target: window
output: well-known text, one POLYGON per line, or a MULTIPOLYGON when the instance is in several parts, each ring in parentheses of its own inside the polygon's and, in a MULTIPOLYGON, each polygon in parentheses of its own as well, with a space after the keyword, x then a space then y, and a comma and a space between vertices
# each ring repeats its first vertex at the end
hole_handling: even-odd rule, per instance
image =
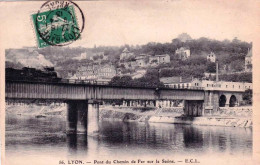
POLYGON ((207 84, 207 88, 209 85, 210 84, 207 84))
POLYGON ((226 88, 228 88, 228 85, 226 85, 226 88))
POLYGON ((234 84, 233 87, 234 89, 234 84))

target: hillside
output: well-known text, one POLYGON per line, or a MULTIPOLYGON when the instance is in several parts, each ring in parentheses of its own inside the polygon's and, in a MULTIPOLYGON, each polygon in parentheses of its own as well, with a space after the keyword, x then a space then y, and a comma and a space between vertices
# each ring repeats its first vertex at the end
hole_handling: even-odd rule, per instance
MULTIPOLYGON (((252 44, 242 41, 235 38, 231 41, 227 40, 221 41, 205 38, 193 39, 187 34, 181 34, 179 38, 173 39, 171 43, 157 43, 151 42, 144 45, 134 45, 136 46, 124 45, 119 47, 113 46, 102 46, 90 48, 76 47, 78 48, 62 47, 49 47, 41 49, 36 49, 36 47, 32 53, 27 50, 6 50, 6 57, 8 66, 12 66, 15 65, 20 67, 29 65, 32 67, 38 67, 48 65, 53 65, 63 78, 67 77, 68 73, 74 74, 80 65, 85 65, 89 63, 111 63, 116 67, 121 67, 119 64, 119 58, 122 51, 126 48, 137 56, 141 54, 147 54, 151 56, 165 54, 169 54, 171 61, 169 64, 165 64, 154 67, 148 67, 147 70, 160 69, 160 77, 175 76, 203 78, 205 72, 215 73, 215 64, 207 61, 206 57, 209 53, 213 52, 219 62, 220 71, 231 72, 240 72, 244 70, 244 60, 249 48, 251 50, 252 44), (190 49, 191 57, 185 61, 178 60, 175 53, 176 49, 181 47, 185 47, 190 49), (99 60, 100 54, 104 55, 107 59, 99 60)), ((125 74, 126 72, 132 73, 136 71, 122 68, 125 74)))

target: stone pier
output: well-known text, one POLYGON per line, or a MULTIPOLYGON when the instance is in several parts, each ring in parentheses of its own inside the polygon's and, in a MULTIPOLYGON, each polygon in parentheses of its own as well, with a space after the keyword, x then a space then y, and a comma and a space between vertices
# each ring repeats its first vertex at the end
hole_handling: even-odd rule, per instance
POLYGON ((87 99, 86 101, 71 101, 67 102, 68 106, 67 107, 67 126, 66 130, 68 134, 75 133, 85 133, 89 134, 93 133, 98 132, 99 114, 99 105, 97 104, 88 104, 88 103, 87 99))

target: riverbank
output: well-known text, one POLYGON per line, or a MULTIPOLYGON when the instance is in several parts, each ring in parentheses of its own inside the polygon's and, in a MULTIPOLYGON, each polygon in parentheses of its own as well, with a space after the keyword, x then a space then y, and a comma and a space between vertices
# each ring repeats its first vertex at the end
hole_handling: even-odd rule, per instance
MULTIPOLYGON (((201 117, 188 117, 183 115, 183 108, 181 107, 164 108, 146 107, 124 107, 104 106, 100 106, 99 116, 101 120, 114 120, 132 122, 130 121, 140 122, 161 123, 178 124, 201 125, 217 126, 234 127, 242 127, 251 128, 253 124, 252 119, 252 107, 234 107, 222 108, 217 111, 219 112, 205 114, 205 116, 201 117)), ((29 115, 45 117, 50 116, 59 116, 65 119, 67 115, 67 106, 63 104, 63 105, 53 105, 40 106, 34 105, 22 105, 24 106, 16 105, 10 105, 6 106, 6 114, 29 115)))
POLYGON ((100 109, 100 115, 101 119, 109 120, 111 119, 115 120, 128 121, 147 122, 154 123, 161 123, 180 124, 199 125, 218 126, 233 127, 237 127, 252 128, 253 123, 252 120, 252 108, 248 107, 245 108, 237 107, 237 109, 233 108, 229 109, 221 109, 216 113, 212 114, 208 114, 202 117, 188 117, 183 115, 183 110, 181 107, 169 108, 165 108, 153 109, 146 111, 142 112, 142 108, 138 109, 138 108, 133 109, 125 107, 104 107, 100 109))

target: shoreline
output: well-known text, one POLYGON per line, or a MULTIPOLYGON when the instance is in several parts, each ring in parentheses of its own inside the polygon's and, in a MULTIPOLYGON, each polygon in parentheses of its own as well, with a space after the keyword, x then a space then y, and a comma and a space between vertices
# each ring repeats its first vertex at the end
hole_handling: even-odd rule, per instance
MULTIPOLYGON (((104 106, 100 106, 99 115, 100 119, 120 121, 129 122, 140 122, 157 123, 180 124, 194 125, 213 126, 235 127, 248 128, 253 128, 252 115, 252 107, 225 107, 221 109, 215 114, 206 114, 205 116, 195 117, 184 116, 182 107, 163 108, 147 107, 124 107, 104 106)), ((15 107, 18 106, 7 106, 6 109, 7 113, 25 116, 31 115, 36 117, 37 115, 52 116, 57 116, 61 117, 66 118, 66 106, 57 106, 53 105, 47 106, 31 106, 21 106, 18 111, 15 107)))
MULTIPOLYGON (((213 126, 235 127, 248 128, 252 128, 253 123, 252 120, 251 113, 251 109, 250 113, 243 116, 236 116, 235 114, 235 117, 230 116, 210 115, 197 117, 193 117, 185 116, 181 113, 176 113, 177 112, 182 108, 177 107, 175 112, 174 113, 170 115, 166 113, 157 114, 158 111, 168 110, 169 108, 167 108, 155 109, 155 111, 151 111, 143 112, 131 110, 131 108, 127 108, 127 110, 123 112, 124 107, 102 107, 100 110, 100 114, 101 119, 117 120, 130 122, 140 122, 157 123, 180 124, 194 125, 213 126)), ((248 113, 248 108, 247 111, 245 109, 245 113, 248 113)), ((171 109, 174 111, 174 108, 170 108, 171 109)), ((227 112, 229 112, 228 109, 227 112)))

